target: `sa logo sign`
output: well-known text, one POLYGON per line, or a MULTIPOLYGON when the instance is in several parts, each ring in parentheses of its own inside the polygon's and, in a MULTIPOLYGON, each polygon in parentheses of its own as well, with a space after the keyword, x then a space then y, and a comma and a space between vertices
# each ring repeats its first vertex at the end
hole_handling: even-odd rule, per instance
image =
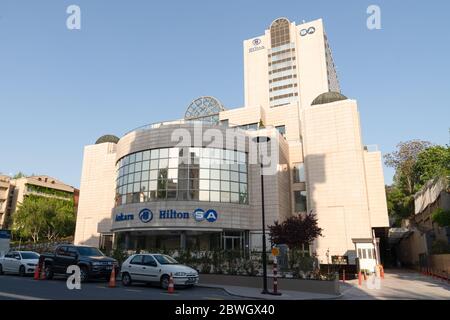
POLYGON ((202 209, 199 208, 195 210, 193 214, 195 220, 199 222, 205 220, 209 222, 214 222, 217 220, 218 216, 217 212, 215 210, 211 209, 207 210, 206 212, 202 209))

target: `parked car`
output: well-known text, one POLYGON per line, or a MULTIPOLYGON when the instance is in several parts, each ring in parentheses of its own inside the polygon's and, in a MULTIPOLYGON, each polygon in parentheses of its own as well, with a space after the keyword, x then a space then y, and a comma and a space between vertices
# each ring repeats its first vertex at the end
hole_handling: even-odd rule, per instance
POLYGON ((173 258, 169 256, 161 254, 134 254, 125 260, 121 268, 122 282, 124 286, 129 286, 134 282, 157 283, 164 289, 167 289, 169 285, 170 273, 173 276, 174 286, 193 286, 198 283, 199 277, 198 272, 190 267, 180 264, 173 258))
POLYGON ((20 276, 24 276, 28 274, 33 274, 39 259, 39 254, 35 252, 29 251, 9 251, 5 256, 0 258, 0 274, 6 273, 10 273, 19 274, 20 276))
POLYGON ((54 275, 67 275, 67 268, 71 265, 76 265, 80 267, 81 275, 81 281, 85 282, 93 278, 101 278, 109 281, 113 269, 114 267, 117 275, 119 273, 118 264, 115 259, 105 256, 98 248, 86 246, 66 245, 61 245, 56 248, 54 253, 41 254, 41 259, 44 265, 45 275, 46 279, 52 279, 54 275))

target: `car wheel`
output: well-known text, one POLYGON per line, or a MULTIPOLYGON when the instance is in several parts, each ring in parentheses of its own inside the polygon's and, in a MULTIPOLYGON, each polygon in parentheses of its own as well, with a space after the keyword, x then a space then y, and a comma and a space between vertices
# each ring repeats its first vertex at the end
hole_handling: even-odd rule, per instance
POLYGON ((124 273, 123 275, 122 273, 122 284, 125 286, 130 286, 132 284, 132 280, 130 275, 128 273, 124 273))
POLYGON ((0 263, 0 275, 3 275, 4 274, 2 265, 0 263))
POLYGON ((50 265, 44 265, 45 280, 46 279, 50 280, 53 279, 54 274, 52 268, 52 266, 50 265))
POLYGON ((80 267, 80 278, 81 282, 87 282, 89 278, 88 272, 87 268, 83 266, 84 267, 80 267))
POLYGON ((167 288, 168 290, 169 283, 170 279, 169 281, 169 277, 168 275, 164 275, 161 277, 160 284, 161 288, 166 290, 167 288))
POLYGON ((24 277, 26 275, 25 268, 22 264, 19 268, 19 276, 24 277))

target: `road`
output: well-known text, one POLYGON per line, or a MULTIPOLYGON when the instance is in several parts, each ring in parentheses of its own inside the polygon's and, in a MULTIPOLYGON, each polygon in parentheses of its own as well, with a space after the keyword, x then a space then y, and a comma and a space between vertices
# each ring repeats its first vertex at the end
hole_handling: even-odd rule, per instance
POLYGON ((374 286, 371 288, 367 286, 367 281, 363 282, 362 286, 358 286, 358 280, 347 281, 345 285, 341 285, 342 299, 351 300, 387 300, 391 299, 410 300, 450 300, 450 285, 444 281, 425 276, 417 272, 406 270, 392 269, 394 270, 386 270, 385 279, 380 281, 380 285, 378 289, 374 286))
POLYGON ((155 286, 137 284, 129 287, 124 287, 118 281, 116 288, 108 288, 108 283, 99 281, 83 283, 80 290, 71 290, 67 289, 65 278, 59 278, 52 280, 34 280, 33 277, 22 277, 11 275, 0 275, 0 300, 73 300, 97 300, 101 299, 114 300, 242 300, 242 298, 230 295, 221 289, 199 287, 189 288, 176 288, 175 293, 169 294, 164 290, 155 286))

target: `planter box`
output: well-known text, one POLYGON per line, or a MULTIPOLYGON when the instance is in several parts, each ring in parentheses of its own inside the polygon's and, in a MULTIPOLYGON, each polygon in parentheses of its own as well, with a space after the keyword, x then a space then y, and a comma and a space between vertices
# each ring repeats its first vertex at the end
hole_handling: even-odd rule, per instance
MULTIPOLYGON (((339 295, 339 284, 338 280, 327 281, 323 280, 312 280, 294 279, 278 278, 278 287, 281 292, 284 290, 306 292, 334 295, 339 295)), ((256 277, 247 276, 231 275, 209 274, 200 274, 200 284, 208 285, 209 284, 229 286, 236 286, 256 288, 262 288, 262 277, 254 276, 256 277)), ((268 286, 270 290, 273 286, 273 279, 268 276, 268 286)))

